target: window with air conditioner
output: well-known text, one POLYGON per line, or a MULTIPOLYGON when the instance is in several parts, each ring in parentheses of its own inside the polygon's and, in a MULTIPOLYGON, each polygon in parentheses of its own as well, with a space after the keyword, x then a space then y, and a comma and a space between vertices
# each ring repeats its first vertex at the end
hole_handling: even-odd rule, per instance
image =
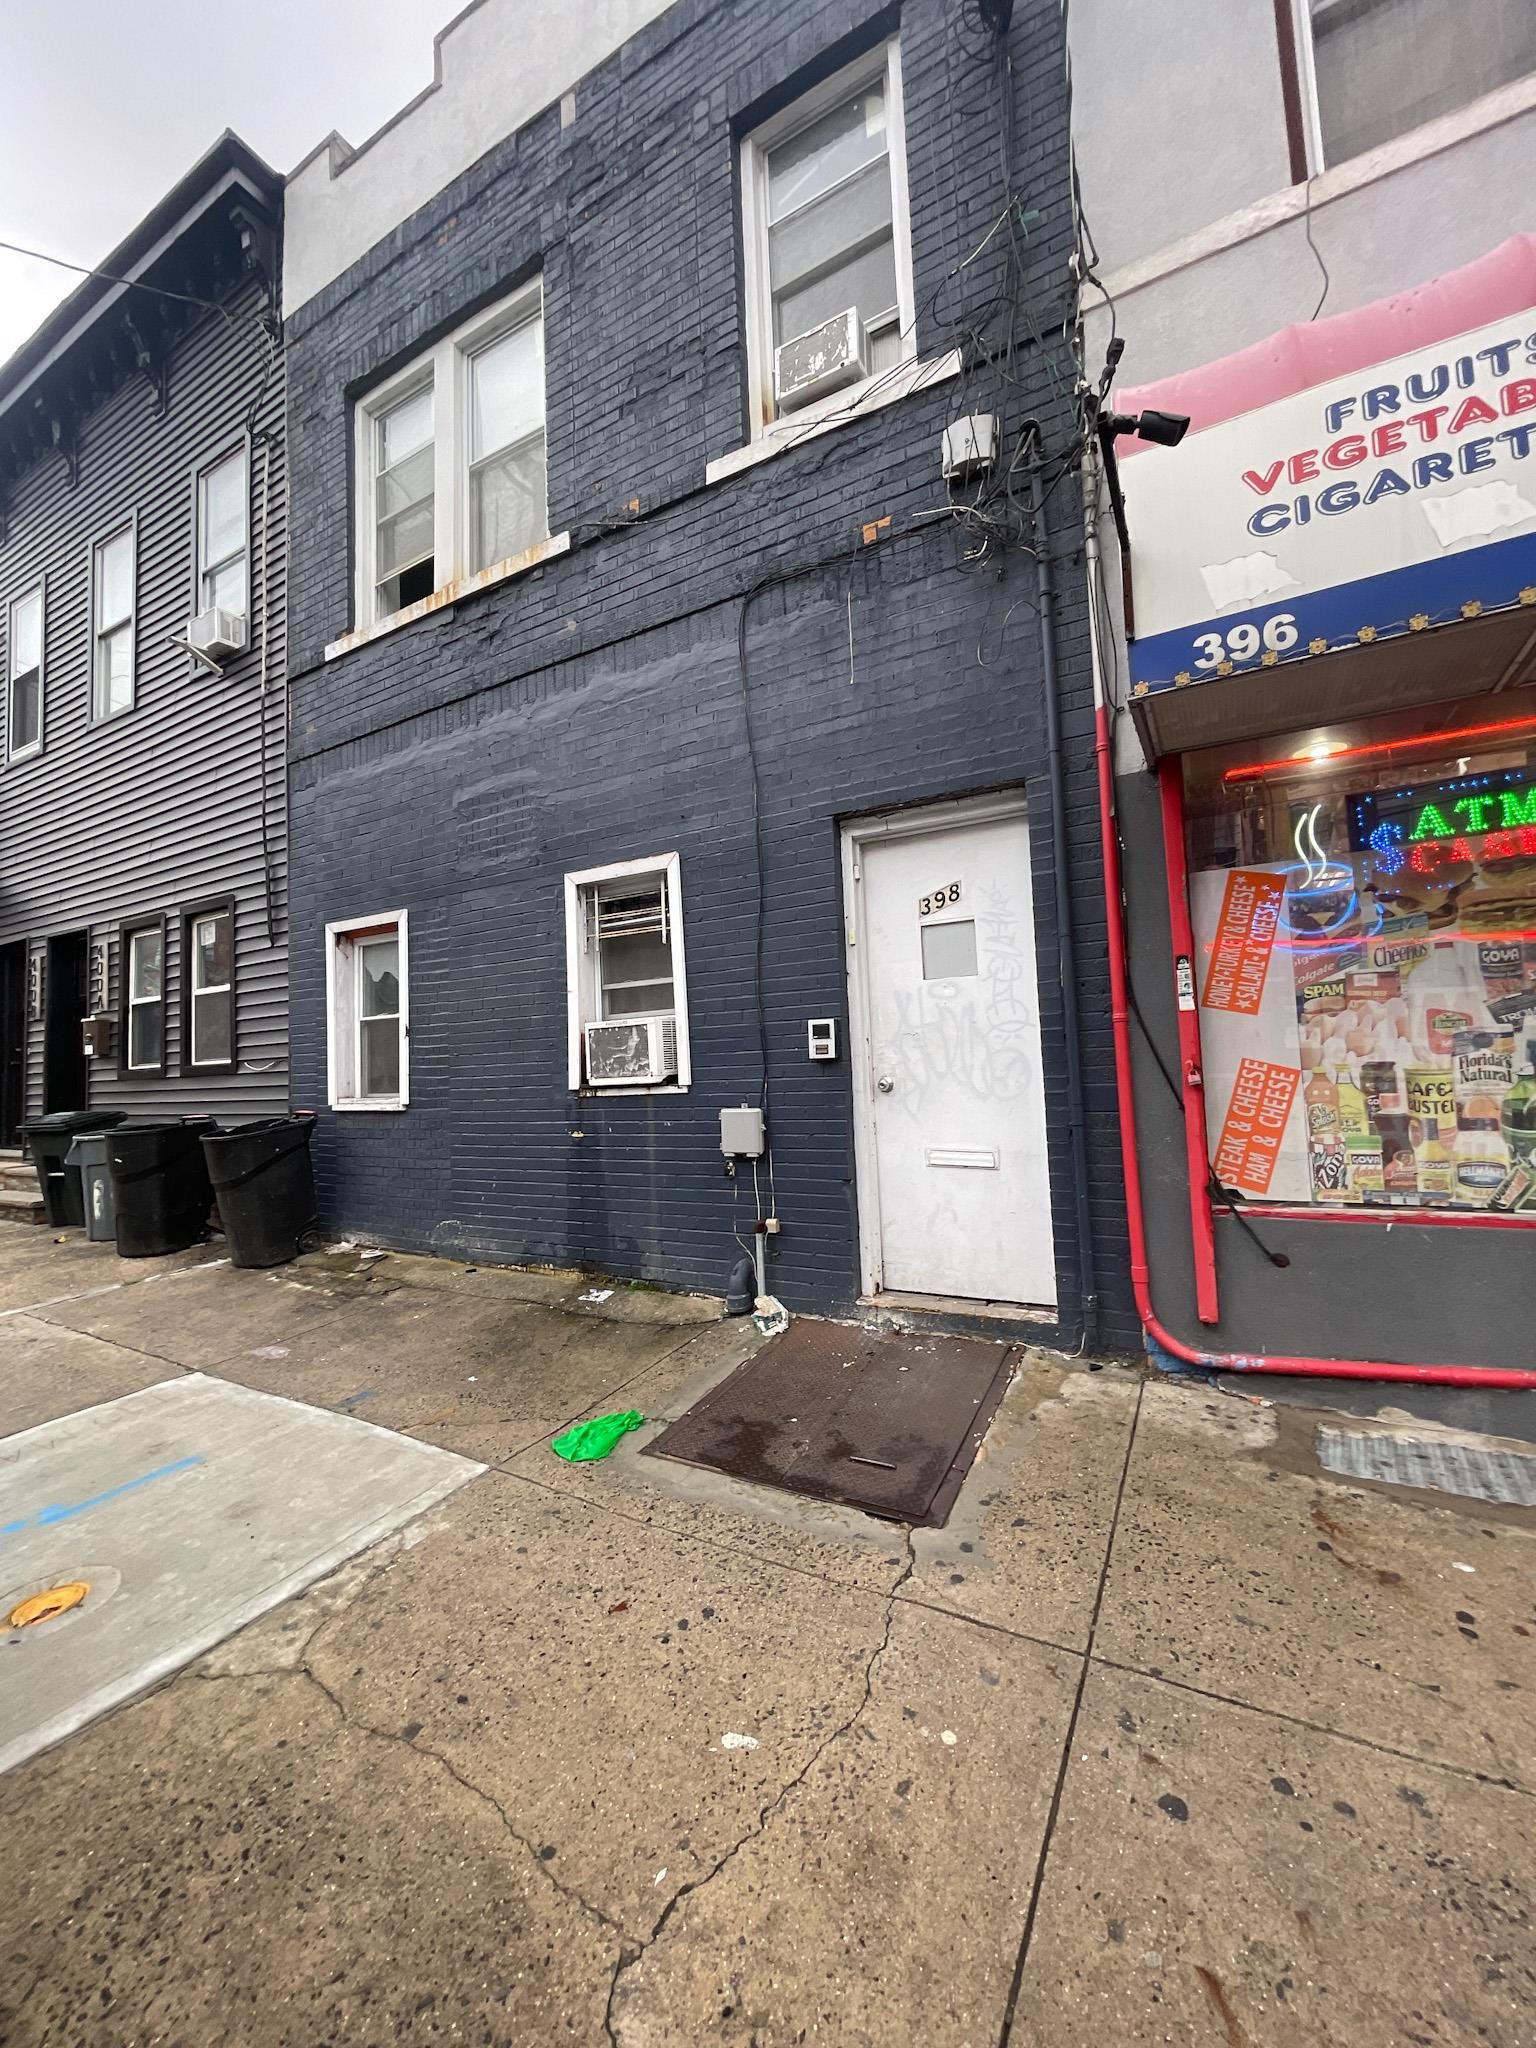
POLYGON ((187 912, 182 921, 183 1068, 189 1071, 232 1071, 235 1063, 235 909, 232 902, 224 901, 187 912))
POLYGON ((358 407, 355 458, 358 479, 357 624, 378 624, 451 584, 499 568, 548 538, 542 290, 538 279, 460 327, 390 379, 358 407))
POLYGON ((43 663, 45 600, 41 586, 13 600, 8 607, 6 637, 7 707, 6 749, 9 760, 17 762, 41 751, 43 740, 43 663))
POLYGON ((166 1065, 165 995, 165 926, 162 918, 134 926, 124 926, 120 935, 121 1004, 119 1024, 122 1068, 125 1073, 164 1074, 166 1065))
POLYGON ((569 1046, 569 1083, 573 1089, 685 1087, 691 1084, 679 858, 673 854, 586 870, 566 877, 569 1046))
POLYGON ((1342 163, 1536 70, 1536 9, 1531 0, 1462 0, 1453 8, 1443 0, 1297 0, 1298 46, 1310 115, 1310 155, 1314 172, 1342 163))
POLYGON ((136 578, 136 527, 132 523, 94 547, 92 557, 92 719, 102 721, 132 708, 135 698, 136 578))
POLYGON ((817 87, 744 138, 742 148, 743 233, 753 425, 758 433, 774 418, 842 392, 846 399, 916 355, 899 49, 895 38, 817 87))
POLYGON ((370 918, 326 926, 329 1031, 328 1100, 336 1110, 404 1110, 409 1099, 408 917, 404 909, 370 918))

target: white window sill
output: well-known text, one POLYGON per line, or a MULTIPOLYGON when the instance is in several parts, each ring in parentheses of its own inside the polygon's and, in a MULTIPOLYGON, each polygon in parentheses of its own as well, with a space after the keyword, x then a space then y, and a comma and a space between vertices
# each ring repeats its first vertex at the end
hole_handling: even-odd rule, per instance
POLYGON ((1301 183, 1282 189, 1119 268, 1103 279, 1103 291, 1117 300, 1309 213, 1315 216, 1329 204, 1536 109, 1536 73, 1509 84, 1301 183))
POLYGON ((567 531, 541 541, 515 556, 504 559, 476 573, 438 588, 431 595, 382 619, 344 635, 324 647, 324 660, 329 661, 385 636, 477 592, 509 580, 569 551, 571 534, 567 531))
POLYGON ((8 757, 6 765, 10 767, 20 766, 42 757, 44 750, 40 743, 12 752, 8 757))
POLYGON ((706 484, 714 484, 809 440, 831 431, 959 374, 962 363, 959 349, 938 358, 910 361, 769 423, 750 442, 706 463, 706 484))
POLYGON ((337 1101, 329 1105, 332 1110, 338 1113, 378 1112, 403 1112, 408 1106, 407 1102, 398 1098, 371 1098, 367 1099, 352 1099, 337 1101))
POLYGON ((601 1100, 606 1098, 646 1096, 676 1096, 690 1093, 691 1083, 673 1082, 616 1087, 595 1087, 584 1083, 573 1092, 585 1100, 601 1100))

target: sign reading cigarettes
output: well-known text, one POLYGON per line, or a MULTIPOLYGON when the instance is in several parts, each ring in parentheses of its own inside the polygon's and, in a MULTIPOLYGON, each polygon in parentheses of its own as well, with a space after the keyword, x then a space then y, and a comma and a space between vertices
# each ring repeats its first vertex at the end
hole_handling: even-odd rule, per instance
POLYGON ((1180 446, 1128 452, 1122 477, 1129 518, 1137 635, 1129 651, 1136 694, 1256 670, 1368 639, 1385 639, 1471 614, 1527 604, 1536 571, 1536 310, 1532 308, 1203 426, 1195 403, 1193 429, 1180 446))

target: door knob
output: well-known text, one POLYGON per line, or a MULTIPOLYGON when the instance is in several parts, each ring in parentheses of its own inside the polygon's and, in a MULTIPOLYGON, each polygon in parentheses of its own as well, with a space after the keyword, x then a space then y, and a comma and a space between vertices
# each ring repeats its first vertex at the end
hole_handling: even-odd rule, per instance
POLYGON ((877 1087, 879 1092, 887 1095, 893 1092, 895 1084, 893 1076, 883 1075, 877 1081, 877 1087))

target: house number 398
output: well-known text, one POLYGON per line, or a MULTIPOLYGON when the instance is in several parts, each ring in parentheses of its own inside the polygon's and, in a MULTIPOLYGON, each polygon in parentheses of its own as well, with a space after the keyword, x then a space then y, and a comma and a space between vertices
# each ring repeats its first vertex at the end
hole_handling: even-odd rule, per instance
POLYGON ((961 884, 956 881, 920 898, 920 915, 927 916, 936 912, 948 905, 959 903, 961 895, 961 884))

